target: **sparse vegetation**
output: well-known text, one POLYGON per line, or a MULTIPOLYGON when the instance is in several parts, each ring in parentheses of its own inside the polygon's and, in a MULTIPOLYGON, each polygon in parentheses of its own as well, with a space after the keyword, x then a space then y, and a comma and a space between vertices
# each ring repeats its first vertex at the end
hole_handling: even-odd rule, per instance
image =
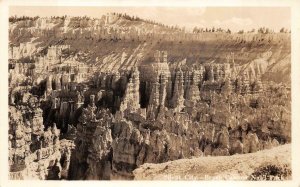
POLYGON ((287 180, 291 178, 291 172, 292 174, 290 167, 287 166, 289 165, 285 165, 281 166, 272 164, 267 164, 269 165, 264 165, 259 167, 252 173, 248 179, 249 180, 257 181, 260 180, 270 180, 274 181, 279 180, 287 180))
POLYGON ((9 17, 9 22, 14 23, 20 21, 29 20, 34 21, 38 19, 40 17, 38 16, 33 17, 23 16, 19 17, 15 15, 16 16, 13 16, 9 17))

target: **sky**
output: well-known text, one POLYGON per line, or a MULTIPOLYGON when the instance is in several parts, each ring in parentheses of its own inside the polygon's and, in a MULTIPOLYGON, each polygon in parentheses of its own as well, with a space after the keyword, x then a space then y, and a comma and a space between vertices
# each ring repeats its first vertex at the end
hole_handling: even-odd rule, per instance
POLYGON ((107 13, 111 12, 126 13, 133 16, 137 16, 144 19, 150 19, 165 24, 172 25, 176 25, 190 29, 196 27, 220 27, 225 29, 228 28, 234 31, 256 29, 260 27, 267 27, 276 31, 283 27, 290 29, 291 17, 290 8, 286 7, 81 7, 59 6, 61 7, 53 6, 44 7, 36 6, 12 6, 9 10, 9 15, 12 16, 16 15, 19 16, 38 16, 43 17, 69 15, 70 16, 88 16, 98 18, 107 13))

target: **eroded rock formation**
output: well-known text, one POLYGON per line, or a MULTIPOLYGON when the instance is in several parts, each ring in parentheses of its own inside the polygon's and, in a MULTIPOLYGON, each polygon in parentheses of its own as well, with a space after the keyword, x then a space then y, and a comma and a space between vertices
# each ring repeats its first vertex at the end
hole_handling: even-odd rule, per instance
MULTIPOLYGON (((190 34, 179 31, 169 32, 170 28, 152 27, 147 32, 136 27, 123 31, 118 27, 113 25, 119 21, 126 21, 126 17, 115 14, 108 14, 100 19, 56 18, 52 20, 41 18, 34 20, 22 20, 10 27, 10 40, 20 45, 10 46, 9 73, 9 158, 11 179, 69 179, 74 180, 133 179, 132 171, 144 163, 158 163, 185 158, 208 156, 227 156, 235 154, 246 154, 273 147, 291 141, 290 100, 290 88, 284 84, 277 84, 267 80, 267 68, 259 61, 272 59, 272 53, 263 52, 258 62, 254 60, 247 64, 241 64, 242 59, 248 59, 246 54, 238 54, 239 64, 232 57, 225 62, 223 53, 212 52, 217 55, 205 55, 200 58, 201 63, 189 56, 189 52, 174 54, 174 51, 156 50, 159 46, 153 45, 156 51, 150 50, 148 42, 174 42, 168 46, 176 46, 175 42, 207 41, 204 35, 190 34), (78 51, 77 46, 66 44, 77 40, 86 40, 102 45, 100 41, 111 42, 124 42, 130 50, 116 49, 112 53, 109 46, 101 48, 106 54, 102 55, 85 46, 90 52, 78 51), (53 37, 57 44, 40 47, 32 41, 17 42, 15 38, 28 35, 43 38, 53 37), (218 60, 210 62, 208 56, 218 56, 218 60)), ((236 42, 243 40, 251 41, 251 39, 226 35, 225 39, 236 42)), ((272 42, 281 41, 280 38, 271 38, 272 42)), ((215 35, 220 41, 223 36, 215 35)), ((255 39, 270 37, 266 35, 255 39)))

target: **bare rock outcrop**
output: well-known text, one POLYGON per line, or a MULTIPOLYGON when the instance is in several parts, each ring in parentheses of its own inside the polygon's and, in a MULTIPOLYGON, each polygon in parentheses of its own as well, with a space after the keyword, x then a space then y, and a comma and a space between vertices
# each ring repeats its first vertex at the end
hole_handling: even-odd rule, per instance
POLYGON ((13 107, 10 108, 9 146, 10 179, 60 179, 61 175, 61 166, 59 161, 61 157, 59 135, 60 137, 60 131, 55 127, 55 123, 53 127, 48 127, 46 131, 44 131, 42 112, 40 108, 30 108, 27 106, 21 106, 22 109, 17 110, 13 107))

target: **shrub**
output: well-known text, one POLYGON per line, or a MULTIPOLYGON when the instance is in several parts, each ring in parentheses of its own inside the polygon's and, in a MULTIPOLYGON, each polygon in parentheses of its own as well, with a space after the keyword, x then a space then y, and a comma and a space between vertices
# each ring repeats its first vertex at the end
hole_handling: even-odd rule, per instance
POLYGON ((280 166, 271 164, 270 164, 262 166, 261 166, 255 169, 255 170, 248 178, 248 180, 256 181, 261 180, 287 180, 291 178, 291 170, 289 166, 287 165, 280 166))

